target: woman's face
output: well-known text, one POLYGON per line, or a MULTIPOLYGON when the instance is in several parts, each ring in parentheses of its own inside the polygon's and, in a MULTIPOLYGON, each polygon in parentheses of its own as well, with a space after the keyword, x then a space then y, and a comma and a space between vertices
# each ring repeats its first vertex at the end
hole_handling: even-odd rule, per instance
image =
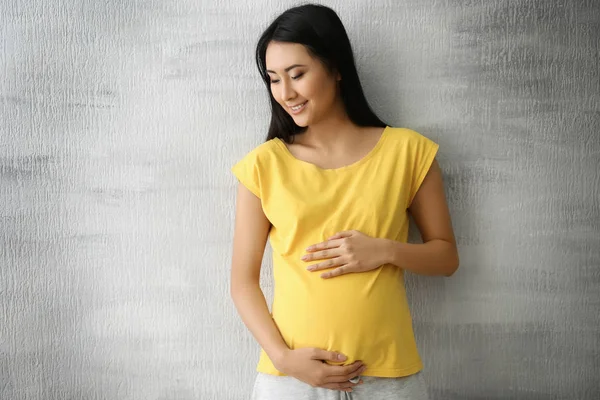
POLYGON ((321 62, 311 56, 303 45, 295 43, 270 42, 266 51, 266 66, 271 82, 270 86, 273 97, 294 120, 298 126, 305 127, 315 123, 330 115, 337 101, 341 101, 337 95, 337 81, 340 75, 332 76, 321 62))

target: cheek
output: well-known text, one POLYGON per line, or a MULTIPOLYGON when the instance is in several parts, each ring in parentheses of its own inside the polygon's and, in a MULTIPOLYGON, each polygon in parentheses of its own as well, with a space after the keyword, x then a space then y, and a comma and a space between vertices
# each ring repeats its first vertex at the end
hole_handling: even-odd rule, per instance
POLYGON ((283 107, 284 105, 284 103, 280 95, 279 96, 279 91, 276 89, 271 89, 271 94, 276 102, 279 104, 283 107))
POLYGON ((316 86, 311 89, 309 98, 313 100, 314 104, 318 105, 319 108, 328 108, 335 102, 336 98, 336 88, 329 85, 322 85, 320 86, 316 86))
POLYGON ((319 85, 314 82, 307 82, 302 85, 301 89, 301 93, 303 97, 316 101, 318 101, 321 96, 323 90, 319 88, 319 85))
POLYGON ((277 94, 277 90, 275 90, 271 85, 270 92, 271 94, 276 101, 279 102, 280 100, 277 94))

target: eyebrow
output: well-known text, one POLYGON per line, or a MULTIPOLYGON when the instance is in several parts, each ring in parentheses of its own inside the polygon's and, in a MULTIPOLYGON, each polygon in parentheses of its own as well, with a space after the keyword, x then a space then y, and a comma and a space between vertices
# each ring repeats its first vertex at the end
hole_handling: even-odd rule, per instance
MULTIPOLYGON (((285 67, 285 72, 287 72, 292 69, 298 67, 303 67, 306 65, 298 64, 294 64, 290 66, 286 68, 285 67)), ((266 72, 271 73, 276 73, 275 71, 271 70, 266 70, 266 72)))

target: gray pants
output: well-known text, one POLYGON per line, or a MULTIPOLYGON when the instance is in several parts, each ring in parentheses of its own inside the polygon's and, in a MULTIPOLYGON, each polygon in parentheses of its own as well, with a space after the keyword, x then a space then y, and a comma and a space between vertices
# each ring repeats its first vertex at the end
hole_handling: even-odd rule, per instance
POLYGON ((251 399, 256 400, 428 400, 427 386, 421 371, 409 376, 398 378, 387 378, 364 376, 360 378, 365 382, 354 387, 351 393, 321 388, 315 388, 301 381, 289 376, 277 376, 261 373, 257 374, 251 399))

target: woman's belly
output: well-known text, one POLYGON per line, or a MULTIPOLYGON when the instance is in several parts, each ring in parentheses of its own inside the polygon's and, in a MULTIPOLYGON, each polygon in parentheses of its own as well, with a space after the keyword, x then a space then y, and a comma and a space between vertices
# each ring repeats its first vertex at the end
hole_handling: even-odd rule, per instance
POLYGON ((388 264, 369 272, 348 274, 325 280, 319 276, 323 271, 311 272, 296 268, 292 271, 275 271, 275 290, 273 302, 273 318, 288 346, 292 349, 311 347, 340 352, 349 358, 342 364, 349 364, 359 359, 369 366, 387 365, 402 354, 401 345, 414 342, 411 320, 404 287, 402 270, 392 265, 388 264))

